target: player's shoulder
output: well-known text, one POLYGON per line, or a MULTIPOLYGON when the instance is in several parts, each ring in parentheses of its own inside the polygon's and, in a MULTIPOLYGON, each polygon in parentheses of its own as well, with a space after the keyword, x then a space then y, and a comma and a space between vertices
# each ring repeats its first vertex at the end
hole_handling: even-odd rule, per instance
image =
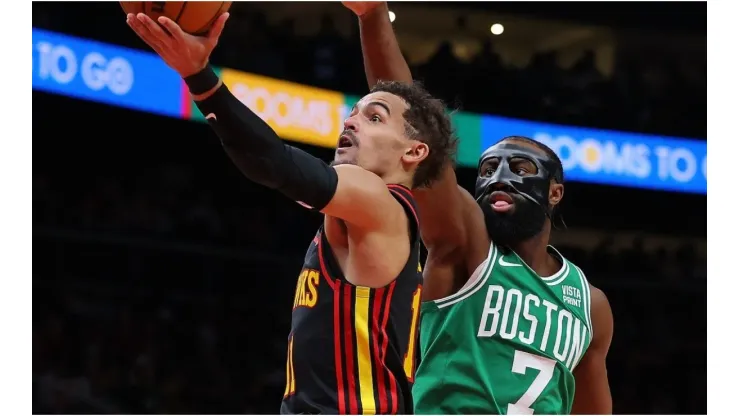
POLYGON ((564 256, 554 247, 550 246, 553 249, 559 254, 564 261, 569 263, 571 267, 571 270, 576 272, 579 278, 588 290, 591 304, 591 311, 592 315, 596 309, 610 308, 608 299, 604 291, 592 284, 588 279, 584 271, 577 265, 569 260, 564 256))
POLYGON ((611 336, 613 324, 613 315, 609 300, 604 291, 590 284, 589 283, 591 301, 590 312, 593 327, 595 333, 608 333, 610 338, 611 336))
POLYGON ((605 306, 609 307, 609 302, 607 297, 604 291, 598 288, 592 284, 588 283, 590 294, 591 294, 592 306, 605 306))
MULTIPOLYGON (((485 223, 485 219, 483 213, 474 197, 466 189, 459 185, 458 186, 458 191, 463 202, 465 210, 463 211, 465 216, 470 221, 476 221, 484 225, 485 223)), ((479 223, 474 225, 480 225, 479 223)))
POLYGON ((388 187, 385 181, 377 174, 359 166, 351 164, 340 164, 332 166, 339 179, 339 183, 354 188, 359 188, 368 193, 374 196, 386 193, 388 187))

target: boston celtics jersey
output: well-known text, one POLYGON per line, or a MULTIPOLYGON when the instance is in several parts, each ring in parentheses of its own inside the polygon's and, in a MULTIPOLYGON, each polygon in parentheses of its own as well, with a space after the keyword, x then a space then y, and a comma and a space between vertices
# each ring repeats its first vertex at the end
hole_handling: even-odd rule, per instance
POLYGON ((420 330, 421 363, 418 368, 413 388, 414 412, 421 414, 570 414, 575 390, 573 371, 588 348, 592 334, 590 315, 590 292, 588 283, 582 271, 552 248, 547 248, 562 261, 562 268, 552 276, 540 278, 515 252, 492 245, 487 259, 476 271, 468 285, 455 294, 439 300, 422 303, 420 330))

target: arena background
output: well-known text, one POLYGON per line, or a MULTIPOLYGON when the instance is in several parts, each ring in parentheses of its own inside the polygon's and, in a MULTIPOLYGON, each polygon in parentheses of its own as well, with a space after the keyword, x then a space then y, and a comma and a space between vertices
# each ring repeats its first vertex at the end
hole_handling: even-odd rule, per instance
MULTIPOLYGON (((118 3, 33 3, 33 123, 35 147, 33 170, 33 349, 33 413, 276 413, 283 390, 286 344, 294 285, 304 251, 321 219, 289 200, 244 179, 224 154, 216 137, 193 109, 176 76, 155 59, 125 24, 118 3)), ((706 3, 578 3, 391 3, 396 31, 417 79, 459 111, 455 117, 462 136, 459 183, 470 190, 476 176, 469 164, 489 141, 508 134, 525 134, 572 145, 558 150, 569 160, 563 213, 570 229, 553 236, 558 249, 583 268, 592 283, 606 292, 614 310, 615 332, 608 363, 615 413, 664 414, 706 414, 706 3), (488 30, 495 22, 505 26, 498 37, 488 30)), ((329 161, 344 106, 366 90, 355 17, 338 3, 238 3, 212 60, 234 87, 241 84, 245 99, 254 101, 283 137, 329 161), (268 115, 267 101, 255 99, 261 86, 266 98, 283 93, 299 101, 292 114, 268 115)))

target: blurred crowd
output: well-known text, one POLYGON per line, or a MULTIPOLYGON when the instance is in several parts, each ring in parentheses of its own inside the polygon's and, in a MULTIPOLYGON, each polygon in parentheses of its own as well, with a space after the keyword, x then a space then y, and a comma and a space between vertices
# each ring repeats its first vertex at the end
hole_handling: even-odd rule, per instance
MULTIPOLYGON (((247 283, 239 290, 238 297, 226 291, 210 296, 200 290, 183 290, 172 284, 162 290, 141 284, 133 288, 131 279, 159 279, 153 271, 139 272, 134 276, 113 278, 106 272, 111 265, 80 257, 78 266, 67 258, 65 268, 73 275, 58 273, 51 280, 48 275, 34 278, 33 375, 33 414, 230 414, 241 413, 276 414, 284 384, 285 335, 289 329, 284 319, 290 306, 285 302, 276 302, 281 308, 274 311, 266 301, 262 307, 246 295, 253 289, 247 283), (98 272, 82 273, 79 267, 90 267, 91 263, 98 267, 98 272)), ((290 301, 283 293, 268 293, 260 294, 290 301)), ((176 279, 191 280, 195 277, 184 271, 176 279)), ((288 276, 274 274, 261 277, 265 279, 280 279, 288 276)), ((112 247, 107 259, 119 253, 120 247, 112 247)), ((213 270, 203 272, 214 278, 213 270)), ((249 273, 241 278, 257 278, 249 273)), ((141 252, 142 256, 161 254, 141 252)))
MULTIPOLYGON (((527 67, 519 68, 504 64, 495 49, 495 38, 489 37, 481 41, 481 51, 468 62, 455 56, 451 43, 443 42, 427 62, 412 67, 413 78, 422 80, 434 95, 444 99, 448 104, 469 111, 565 124, 701 138, 706 137, 706 67, 680 55, 668 54, 661 56, 623 56, 617 63, 613 75, 608 77, 596 68, 594 51, 585 51, 581 59, 568 68, 558 66, 556 51, 535 54, 527 67)), ((231 27, 224 32, 225 41, 235 47, 222 47, 215 50, 214 61, 228 67, 361 95, 368 89, 365 81, 358 33, 348 39, 340 36, 331 17, 327 16, 322 20, 319 34, 306 38, 295 35, 293 21, 287 20, 276 26, 269 26, 264 15, 255 9, 240 17, 250 23, 231 27)), ((401 44, 402 49, 413 46, 401 44)))

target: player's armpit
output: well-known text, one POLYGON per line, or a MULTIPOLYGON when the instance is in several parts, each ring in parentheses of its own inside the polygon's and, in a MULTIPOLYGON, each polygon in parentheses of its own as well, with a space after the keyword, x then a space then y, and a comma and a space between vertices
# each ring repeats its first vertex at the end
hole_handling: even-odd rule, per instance
POLYGON ((404 231, 403 222, 406 218, 405 211, 398 201, 391 195, 385 182, 378 176, 373 173, 354 165, 339 165, 334 167, 338 179, 335 193, 327 205, 321 210, 324 214, 341 219, 352 225, 369 230, 380 229, 384 227, 393 227, 397 226, 404 231))
POLYGON ((467 239, 464 215, 475 215, 465 213, 466 204, 464 198, 466 191, 458 186, 453 164, 449 164, 443 171, 439 180, 435 181, 430 187, 418 188, 413 191, 419 210, 421 234, 424 244, 430 251, 434 249, 439 254, 447 257, 450 252, 455 251, 466 244, 467 239))
POLYGON ((457 292, 465 282, 466 273, 464 263, 460 260, 461 254, 458 250, 445 252, 433 248, 428 251, 428 255, 424 266, 423 273, 424 283, 422 293, 422 300, 425 301, 437 300, 451 295, 457 292))
POLYGON ((591 285, 591 295, 592 301, 591 314, 593 329, 593 339, 585 355, 574 371, 576 386, 575 396, 571 414, 612 414, 612 399, 607 375, 606 358, 611 344, 613 333, 613 317, 610 305, 604 293, 591 285))

